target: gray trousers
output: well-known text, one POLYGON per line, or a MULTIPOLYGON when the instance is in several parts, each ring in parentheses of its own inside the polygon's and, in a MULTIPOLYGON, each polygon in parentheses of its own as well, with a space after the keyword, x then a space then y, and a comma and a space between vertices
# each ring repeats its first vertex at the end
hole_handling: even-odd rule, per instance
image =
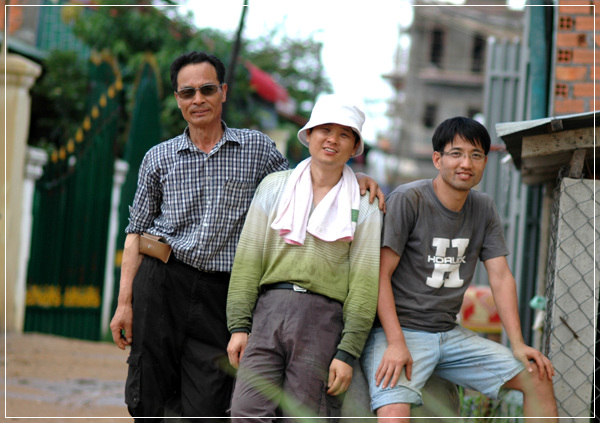
POLYGON ((273 289, 260 294, 253 317, 253 326, 248 345, 240 363, 232 400, 231 417, 261 417, 247 421, 273 421, 275 417, 339 417, 343 398, 326 395, 329 366, 336 353, 343 327, 343 305, 324 296, 287 290, 273 289))

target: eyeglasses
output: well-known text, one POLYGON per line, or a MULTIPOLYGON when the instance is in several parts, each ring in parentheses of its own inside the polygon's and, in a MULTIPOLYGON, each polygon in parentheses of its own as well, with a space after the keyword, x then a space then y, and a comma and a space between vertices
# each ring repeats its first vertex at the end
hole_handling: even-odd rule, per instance
POLYGON ((201 94, 206 97, 211 96, 217 93, 218 89, 223 85, 221 84, 218 85, 214 84, 205 84, 198 88, 191 88, 193 87, 185 88, 175 92, 180 98, 185 100, 192 99, 196 95, 196 91, 200 91, 201 94))
POLYGON ((444 152, 446 151, 439 152, 441 156, 446 156, 453 160, 460 160, 467 156, 474 162, 482 162, 485 158, 485 154, 478 152, 474 152, 470 154, 462 152, 463 151, 453 150, 454 151, 444 152))

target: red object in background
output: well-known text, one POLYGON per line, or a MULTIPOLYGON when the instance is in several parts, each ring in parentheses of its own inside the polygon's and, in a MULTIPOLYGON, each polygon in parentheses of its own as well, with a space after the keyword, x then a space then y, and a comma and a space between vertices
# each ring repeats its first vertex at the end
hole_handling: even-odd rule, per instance
POLYGON ((247 61, 245 62, 245 66, 248 70, 250 74, 250 84, 256 91, 260 97, 272 103, 281 102, 286 102, 288 99, 288 91, 280 85, 273 79, 271 75, 247 61))
POLYGON ((501 333, 502 329, 501 323, 493 298, 490 286, 484 286, 470 285, 465 294, 463 304, 460 311, 460 319, 461 325, 476 332, 495 333, 501 333))

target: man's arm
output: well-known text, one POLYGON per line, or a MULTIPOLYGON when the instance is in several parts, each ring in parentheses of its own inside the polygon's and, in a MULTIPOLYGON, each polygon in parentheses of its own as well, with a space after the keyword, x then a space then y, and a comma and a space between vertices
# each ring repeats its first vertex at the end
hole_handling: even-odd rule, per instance
POLYGON ((364 195, 368 189, 369 191, 369 203, 373 203, 376 196, 379 201, 379 209, 386 213, 385 200, 385 195, 375 180, 369 176, 363 173, 358 172, 355 173, 360 190, 360 194, 364 195))
POLYGON ((252 325, 252 319, 259 292, 259 284, 263 276, 263 257, 265 233, 268 229, 267 224, 267 216, 258 204, 256 193, 247 215, 238 243, 232 269, 228 291, 226 312, 228 329, 231 333, 242 331, 250 332, 252 325))
POLYGON ((228 329, 232 334, 227 347, 228 356, 230 363, 234 368, 238 368, 248 342, 248 335, 251 330, 253 313, 258 298, 260 281, 263 275, 263 256, 265 235, 269 230, 267 212, 261 199, 272 195, 277 186, 273 178, 266 178, 259 186, 250 205, 237 247, 229 285, 226 310, 228 329))
POLYGON ((344 328, 337 352, 329 367, 328 386, 327 395, 340 395, 349 388, 353 375, 353 363, 360 355, 372 326, 376 311, 377 303, 379 251, 382 215, 376 204, 367 205, 362 198, 357 228, 354 234, 354 239, 350 245, 349 258, 350 267, 348 285, 348 292, 343 307, 343 318, 344 328))
POLYGON ((529 372, 532 372, 530 360, 534 360, 539 369, 540 380, 545 374, 550 380, 555 373, 551 361, 539 351, 526 345, 522 336, 520 318, 518 312, 518 300, 516 288, 516 283, 505 257, 501 256, 493 259, 486 260, 484 264, 488 273, 492 293, 499 316, 509 339, 514 356, 521 361, 529 372))
POLYGON ((328 385, 327 395, 336 396, 346 392, 349 387, 352 380, 353 372, 353 367, 341 360, 334 358, 331 363, 329 368, 328 385))
POLYGON ((121 350, 132 343, 132 321, 133 317, 132 304, 132 293, 133 281, 138 270, 142 260, 142 256, 139 252, 139 248, 140 234, 131 233, 126 236, 121 267, 120 285, 117 308, 114 316, 110 324, 110 327, 114 341, 121 350), (126 331, 124 337, 122 335, 122 330, 126 331))
POLYGON ((413 360, 407 347, 403 333, 398 319, 391 282, 391 277, 400 260, 400 256, 395 253, 390 247, 383 247, 381 250, 380 262, 379 291, 377 313, 387 338, 388 346, 379 365, 375 375, 376 379, 376 385, 385 388, 395 386, 401 374, 403 367, 406 367, 406 375, 409 380, 411 379, 412 367, 413 360))

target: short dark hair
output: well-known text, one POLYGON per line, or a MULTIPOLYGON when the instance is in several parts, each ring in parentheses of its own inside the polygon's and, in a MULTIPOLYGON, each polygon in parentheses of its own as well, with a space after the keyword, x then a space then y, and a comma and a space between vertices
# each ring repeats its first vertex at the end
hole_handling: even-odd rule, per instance
POLYGON ((484 150, 486 156, 490 149, 491 142, 489 133, 483 125, 474 119, 463 117, 455 117, 444 120, 436 129, 432 138, 433 150, 440 152, 444 150, 445 146, 453 141, 456 135, 460 135, 465 140, 475 146, 480 145, 484 150))
POLYGON ((171 74, 170 72, 172 86, 174 91, 177 91, 177 80, 179 72, 185 65, 208 62, 215 68, 218 80, 220 84, 224 83, 225 77, 225 67, 219 58, 214 55, 203 52, 192 51, 181 55, 174 60, 171 65, 171 74))

